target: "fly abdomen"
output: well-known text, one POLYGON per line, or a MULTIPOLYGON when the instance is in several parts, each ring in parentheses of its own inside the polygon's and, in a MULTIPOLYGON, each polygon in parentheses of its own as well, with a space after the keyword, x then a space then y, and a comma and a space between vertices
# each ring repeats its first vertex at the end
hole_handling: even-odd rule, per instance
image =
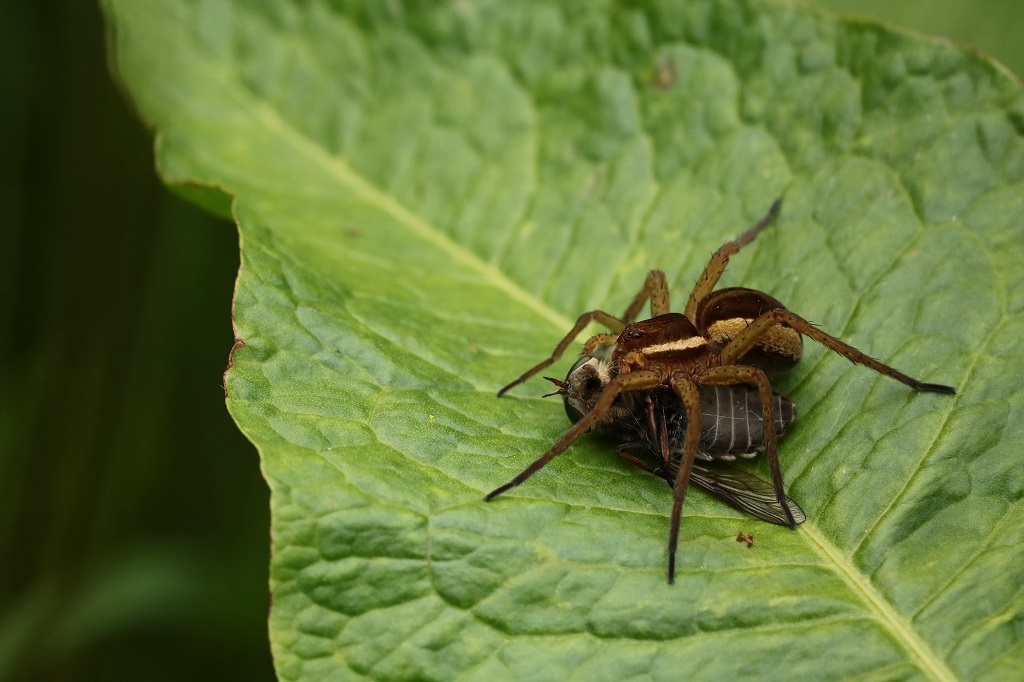
MULTIPOLYGON (((700 386, 702 419, 700 443, 697 456, 702 459, 734 459, 738 456, 752 456, 765 447, 763 412, 757 388, 745 385, 731 386, 700 386)), ((686 416, 681 406, 666 413, 670 448, 673 454, 681 455, 686 428, 686 416)), ((795 404, 781 395, 773 393, 773 411, 776 436, 780 436, 796 419, 795 404)))

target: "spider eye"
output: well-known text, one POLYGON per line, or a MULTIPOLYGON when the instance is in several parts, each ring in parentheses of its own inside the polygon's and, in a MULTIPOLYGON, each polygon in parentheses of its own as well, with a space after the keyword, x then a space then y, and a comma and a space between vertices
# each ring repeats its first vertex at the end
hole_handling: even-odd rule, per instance
POLYGON ((641 338, 642 334, 640 332, 633 330, 627 330, 625 334, 626 339, 633 340, 641 338))

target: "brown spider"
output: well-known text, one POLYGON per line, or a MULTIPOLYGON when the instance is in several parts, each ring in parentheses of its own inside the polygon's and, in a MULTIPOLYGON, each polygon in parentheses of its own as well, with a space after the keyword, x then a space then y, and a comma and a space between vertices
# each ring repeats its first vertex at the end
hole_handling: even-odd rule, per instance
POLYGON ((668 583, 673 583, 681 511, 698 451, 701 432, 701 387, 747 385, 758 391, 762 412, 764 449, 769 462, 775 498, 791 528, 797 525, 785 493, 777 451, 772 388, 768 377, 788 371, 800 361, 803 334, 856 363, 861 364, 917 390, 949 394, 956 392, 951 386, 921 382, 869 356, 812 325, 767 294, 747 288, 714 289, 731 256, 753 240, 777 216, 782 199, 775 200, 767 214, 740 237, 723 245, 715 252, 696 283, 682 314, 670 312, 667 279, 661 270, 653 270, 620 319, 598 309, 584 313, 548 358, 500 390, 499 397, 556 361, 590 321, 596 321, 615 333, 593 335, 584 345, 580 357, 599 357, 607 376, 597 379, 592 398, 580 411, 580 419, 542 455, 511 480, 485 496, 488 501, 524 482, 582 435, 622 410, 620 397, 641 392, 673 392, 681 402, 686 416, 685 437, 673 487, 673 501, 668 548, 668 583), (633 321, 649 299, 652 318, 640 321, 633 321))

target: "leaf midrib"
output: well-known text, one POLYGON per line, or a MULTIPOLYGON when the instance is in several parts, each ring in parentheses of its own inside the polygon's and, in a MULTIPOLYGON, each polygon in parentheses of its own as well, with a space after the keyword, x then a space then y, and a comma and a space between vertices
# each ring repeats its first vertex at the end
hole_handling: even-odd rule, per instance
POLYGON ((936 655, 912 627, 909 620, 901 616, 884 597, 865 574, 857 569, 854 563, 845 556, 840 549, 827 539, 812 521, 802 525, 799 531, 809 539, 812 549, 834 567, 835 572, 864 603, 876 611, 879 622, 897 638, 911 654, 925 673, 935 680, 946 682, 956 682, 957 677, 940 657, 936 655))

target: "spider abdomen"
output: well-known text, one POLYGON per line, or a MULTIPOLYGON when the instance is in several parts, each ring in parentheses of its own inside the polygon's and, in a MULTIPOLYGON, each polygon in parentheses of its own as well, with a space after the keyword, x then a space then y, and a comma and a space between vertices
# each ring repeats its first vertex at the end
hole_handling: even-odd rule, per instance
MULTIPOLYGON (((779 301, 762 292, 739 287, 717 290, 702 300, 697 310, 697 326, 708 340, 710 348, 717 352, 723 348, 738 334, 764 313, 785 308, 779 301)), ((758 367, 770 375, 782 374, 796 366, 802 355, 802 337, 796 330, 784 325, 778 325, 765 332, 750 349, 739 360, 740 364, 758 367)))

